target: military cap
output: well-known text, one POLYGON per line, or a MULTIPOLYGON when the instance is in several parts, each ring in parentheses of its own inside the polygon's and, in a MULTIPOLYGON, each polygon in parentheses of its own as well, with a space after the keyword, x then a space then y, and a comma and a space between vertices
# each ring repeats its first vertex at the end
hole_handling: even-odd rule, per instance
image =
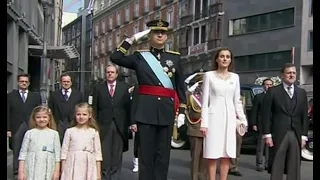
POLYGON ((152 30, 159 30, 166 31, 170 31, 169 27, 168 29, 169 24, 168 22, 161 19, 156 19, 158 20, 153 20, 146 23, 147 27, 148 27, 152 30))
POLYGON ((188 76, 188 77, 185 81, 185 83, 190 84, 192 84, 196 82, 202 81, 203 79, 204 72, 203 69, 202 69, 195 71, 192 75, 188 76))

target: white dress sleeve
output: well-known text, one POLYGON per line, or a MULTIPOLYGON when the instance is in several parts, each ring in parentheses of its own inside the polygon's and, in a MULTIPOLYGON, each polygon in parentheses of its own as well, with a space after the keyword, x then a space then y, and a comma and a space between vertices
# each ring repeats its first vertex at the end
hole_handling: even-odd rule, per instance
POLYGON ((30 130, 28 130, 25 134, 23 140, 20 151, 19 156, 19 158, 17 159, 21 160, 25 160, 27 156, 29 147, 30 139, 30 130))
POLYGON ((208 128, 208 112, 209 104, 210 84, 209 84, 210 82, 208 74, 208 72, 207 71, 204 75, 203 79, 202 92, 202 106, 201 111, 202 109, 201 116, 201 123, 200 127, 208 128))
POLYGON ((248 123, 245 115, 243 109, 243 105, 240 99, 241 99, 240 90, 240 84, 239 75, 237 74, 235 74, 236 88, 234 94, 234 104, 236 112, 238 117, 241 122, 242 123, 246 126, 248 126, 248 123))

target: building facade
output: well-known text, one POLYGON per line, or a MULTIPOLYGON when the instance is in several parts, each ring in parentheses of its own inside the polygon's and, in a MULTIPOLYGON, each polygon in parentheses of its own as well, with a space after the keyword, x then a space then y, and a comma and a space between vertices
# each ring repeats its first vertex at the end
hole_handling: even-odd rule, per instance
MULTIPOLYGON (((97 0, 94 5, 93 26, 93 34, 94 38, 93 43, 93 66, 95 74, 95 79, 100 78, 104 79, 105 65, 109 63, 109 56, 116 48, 119 43, 123 40, 125 36, 130 36, 147 29, 146 23, 151 20, 156 19, 163 19, 169 22, 170 26, 173 30, 168 36, 168 40, 166 45, 166 49, 176 51, 178 50, 177 26, 178 18, 178 0, 158 0, 154 1, 144 0, 120 0, 116 1, 108 0, 109 1, 101 0, 97 0)), ((132 85, 136 83, 136 80, 134 72, 125 68, 121 68, 120 73, 120 79, 124 79, 127 83, 132 85)), ((133 45, 130 49, 130 53, 140 49, 148 49, 149 47, 146 38, 133 45)))
POLYGON ((270 77, 271 76, 280 76, 280 70, 284 63, 291 62, 295 62, 297 69, 297 77, 299 77, 301 72, 299 68, 301 64, 301 56, 302 12, 302 0, 276 0, 262 1, 264 0, 250 1, 225 0, 223 4, 224 13, 223 38, 222 44, 232 49, 235 59, 236 72, 240 74, 240 81, 244 84, 253 84, 255 79, 262 76, 270 77))
MULTIPOLYGON (((7 0, 7 90, 10 91, 17 88, 17 75, 23 73, 29 73, 31 77, 31 81, 30 90, 39 91, 40 87, 40 56, 33 56, 30 52, 29 45, 43 45, 44 14, 42 1, 34 0, 7 0)), ((61 32, 60 28, 62 15, 61 8, 62 4, 62 0, 46 0, 52 4, 49 8, 48 26, 47 37, 47 42, 49 46, 53 46, 59 43, 59 35, 61 32)), ((54 60, 50 59, 46 59, 51 65, 48 69, 48 89, 53 89, 54 72, 53 64, 54 66, 54 60)))
POLYGON ((301 46, 301 57, 300 76, 300 84, 307 92, 309 97, 313 97, 313 0, 303 0, 302 21, 302 25, 301 46))
POLYGON ((218 1, 202 0, 183 0, 179 2, 179 50, 181 54, 183 63, 184 71, 186 75, 191 73, 200 69, 207 70, 211 69, 211 61, 215 52, 217 48, 221 46, 222 32, 221 33, 222 15, 223 15, 222 8, 222 2, 218 1))
MULTIPOLYGON (((74 45, 80 55, 79 58, 66 61, 63 61, 61 73, 67 73, 71 75, 73 80, 73 87, 78 88, 82 92, 83 92, 85 97, 89 96, 92 80, 92 60, 91 54, 92 34, 92 14, 85 8, 89 5, 89 0, 85 0, 83 5, 78 11, 77 18, 72 21, 68 24, 63 27, 62 33, 62 37, 63 45, 74 45)), ((72 7, 68 7, 72 9, 72 7)))

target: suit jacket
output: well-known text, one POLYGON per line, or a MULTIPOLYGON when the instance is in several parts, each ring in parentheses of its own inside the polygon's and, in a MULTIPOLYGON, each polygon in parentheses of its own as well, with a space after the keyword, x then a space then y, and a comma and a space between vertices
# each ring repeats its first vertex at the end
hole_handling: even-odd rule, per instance
POLYGON ((83 102, 83 96, 81 92, 74 88, 72 88, 72 90, 68 100, 65 100, 65 99, 62 93, 62 90, 60 89, 52 92, 48 100, 48 105, 50 109, 51 109, 55 120, 58 126, 60 121, 66 120, 70 122, 74 117, 74 113, 75 105, 79 104, 79 103, 83 102))
POLYGON ((252 109, 250 114, 251 124, 253 126, 257 126, 259 132, 263 132, 261 130, 262 126, 261 117, 262 110, 263 100, 265 93, 261 93, 259 94, 258 94, 254 97, 253 102, 252 109))
POLYGON ((28 91, 27 97, 25 102, 24 103, 22 99, 19 90, 13 90, 13 91, 7 94, 7 131, 11 131, 12 135, 16 133, 22 123, 25 122, 28 126, 29 124, 30 116, 34 108, 40 105, 41 105, 41 97, 39 93, 28 91))
MULTIPOLYGON (((146 95, 139 94, 139 103, 136 110, 135 117, 136 121, 147 124, 158 125, 173 125, 176 113, 174 109, 174 102, 171 98, 167 97, 160 97, 156 96, 146 95)), ((164 87, 144 58, 139 52, 134 52, 134 54, 125 56, 125 53, 119 50, 118 50, 111 54, 110 59, 113 63, 136 71, 136 75, 140 86, 141 85, 157 86, 164 87)), ((185 86, 184 81, 184 76, 182 68, 180 64, 180 55, 175 53, 169 52, 163 52, 159 61, 162 67, 167 70, 168 75, 172 75, 170 78, 173 85, 179 97, 180 103, 186 104, 185 86)), ((129 49, 131 45, 128 42, 124 41, 118 47, 124 49, 129 49)), ((185 109, 180 107, 179 113, 184 113, 185 109)))
POLYGON ((263 103, 264 103, 262 113, 262 128, 263 134, 271 134, 273 139, 274 147, 270 148, 269 155, 269 172, 271 172, 271 166, 273 162, 274 157, 288 129, 292 129, 295 133, 299 144, 301 144, 301 136, 307 136, 309 122, 308 117, 308 104, 306 92, 305 90, 295 86, 294 93, 292 101, 296 101, 295 106, 292 112, 288 112, 288 107, 289 103, 285 100, 288 95, 282 84, 279 85, 268 89, 268 90, 264 98, 263 103))
POLYGON ((117 80, 116 84, 113 97, 109 94, 109 90, 106 82, 101 83, 96 86, 95 91, 93 98, 93 106, 95 113, 97 117, 97 122, 100 128, 101 141, 103 141, 106 132, 110 129, 112 121, 114 121, 118 131, 123 139, 124 145, 123 153, 128 150, 128 130, 130 122, 130 111, 131 105, 130 94, 128 90, 129 89, 128 85, 122 82, 118 81, 117 80))

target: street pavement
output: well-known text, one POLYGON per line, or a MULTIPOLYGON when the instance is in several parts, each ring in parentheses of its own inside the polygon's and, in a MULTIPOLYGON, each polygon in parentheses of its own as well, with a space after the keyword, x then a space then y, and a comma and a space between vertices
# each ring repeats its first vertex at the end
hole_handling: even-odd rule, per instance
MULTIPOLYGON (((190 154, 188 150, 172 150, 171 155, 169 171, 168 180, 190 180, 189 161, 190 163, 190 154)), ((227 180, 237 180, 241 179, 246 180, 269 180, 270 175, 266 172, 257 172, 255 169, 255 156, 251 154, 242 154, 240 158, 239 167, 239 171, 245 176, 241 177, 229 176, 227 180)), ((132 173, 132 165, 133 151, 132 153, 133 147, 133 142, 134 141, 130 140, 130 150, 124 154, 123 158, 122 177, 118 180, 138 180, 138 173, 132 173)), ((301 180, 313 180, 313 162, 308 162, 302 161, 301 172, 302 176, 301 180)), ((12 175, 12 154, 8 149, 9 154, 7 156, 7 180, 13 180, 12 175)))

